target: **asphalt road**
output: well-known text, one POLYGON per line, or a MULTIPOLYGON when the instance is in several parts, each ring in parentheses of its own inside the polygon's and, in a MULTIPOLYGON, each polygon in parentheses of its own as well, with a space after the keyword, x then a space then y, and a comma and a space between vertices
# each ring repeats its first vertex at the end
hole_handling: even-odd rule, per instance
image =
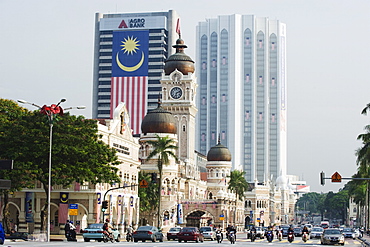
MULTIPOLYGON (((176 246, 194 246, 213 247, 231 245, 229 241, 224 241, 219 244, 215 241, 206 241, 202 243, 196 243, 192 242, 184 243, 185 242, 179 243, 176 241, 168 241, 152 243, 153 242, 140 242, 136 243, 123 241, 121 242, 110 243, 96 242, 93 241, 89 242, 83 242, 80 238, 78 242, 55 241, 49 242, 38 242, 17 240, 16 243, 6 239, 4 246, 10 247, 17 246, 82 246, 88 246, 92 247, 99 246, 130 246, 157 247, 161 247, 165 246, 169 247, 176 246)), ((266 239, 260 240, 259 239, 252 243, 249 239, 247 239, 240 237, 237 241, 233 246, 253 246, 257 247, 262 246, 281 246, 279 247, 290 246, 294 247, 297 246, 321 246, 320 241, 321 240, 315 239, 310 240, 305 243, 299 238, 295 238, 297 239, 290 244, 286 239, 279 241, 275 239, 271 244, 266 239)), ((360 240, 346 239, 345 246, 362 246, 362 242, 360 240)))

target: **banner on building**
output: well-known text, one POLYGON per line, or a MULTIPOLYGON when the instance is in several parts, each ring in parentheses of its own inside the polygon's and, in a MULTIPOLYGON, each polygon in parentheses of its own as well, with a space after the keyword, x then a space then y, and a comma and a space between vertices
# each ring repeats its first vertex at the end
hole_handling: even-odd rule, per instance
POLYGON ((140 30, 135 31, 113 31, 112 59, 111 97, 111 114, 113 114, 114 109, 118 106, 120 102, 124 102, 131 117, 130 120, 130 126, 133 130, 135 135, 136 134, 140 133, 141 122, 147 111, 147 94, 148 66, 149 44, 149 30, 140 30))
POLYGON ((178 220, 178 224, 183 224, 183 213, 182 204, 178 204, 177 209, 178 220))
POLYGON ((34 221, 33 217, 34 205, 34 193, 32 192, 26 192, 25 204, 26 222, 29 223, 33 223, 34 221))

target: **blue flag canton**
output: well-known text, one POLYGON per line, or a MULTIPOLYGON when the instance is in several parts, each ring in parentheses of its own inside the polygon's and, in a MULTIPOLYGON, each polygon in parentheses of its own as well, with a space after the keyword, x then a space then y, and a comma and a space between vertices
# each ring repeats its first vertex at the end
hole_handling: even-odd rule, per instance
POLYGON ((149 43, 149 30, 142 30, 140 31, 117 31, 113 32, 112 67, 112 77, 121 77, 144 76, 148 76, 148 65, 149 43))

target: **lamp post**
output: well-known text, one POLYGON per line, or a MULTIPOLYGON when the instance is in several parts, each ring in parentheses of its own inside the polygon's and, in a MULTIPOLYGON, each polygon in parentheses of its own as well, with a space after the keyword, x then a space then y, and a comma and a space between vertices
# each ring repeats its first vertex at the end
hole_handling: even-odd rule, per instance
MULTIPOLYGON (((50 218, 51 190, 51 180, 52 158, 52 137, 53 123, 56 115, 63 115, 63 111, 62 107, 58 105, 66 101, 66 100, 67 99, 63 98, 56 104, 57 105, 53 104, 51 106, 47 106, 45 105, 42 107, 36 104, 22 100, 16 100, 20 103, 25 104, 29 104, 36 107, 40 109, 40 113, 45 115, 48 117, 49 127, 49 157, 48 178, 48 182, 47 209, 47 241, 50 242, 50 222, 51 216, 50 218)), ((77 109, 84 109, 87 107, 83 106, 79 106, 77 107, 73 107, 65 108, 64 110, 77 109)))

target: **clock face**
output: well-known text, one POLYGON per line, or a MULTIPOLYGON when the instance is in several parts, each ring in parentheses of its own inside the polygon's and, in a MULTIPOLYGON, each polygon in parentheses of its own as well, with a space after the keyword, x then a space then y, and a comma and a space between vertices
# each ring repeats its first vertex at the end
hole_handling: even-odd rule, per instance
POLYGON ((170 96, 174 99, 178 99, 182 97, 182 93, 183 93, 181 88, 179 87, 173 87, 170 92, 170 96))

